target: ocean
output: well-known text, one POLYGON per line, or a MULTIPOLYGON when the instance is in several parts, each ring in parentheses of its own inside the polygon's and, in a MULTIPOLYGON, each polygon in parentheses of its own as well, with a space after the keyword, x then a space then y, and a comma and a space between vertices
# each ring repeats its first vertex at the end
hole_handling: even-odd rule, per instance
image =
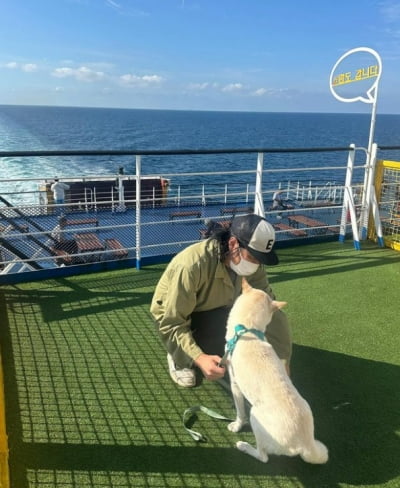
MULTIPOLYGON (((357 146, 367 147, 371 118, 369 114, 283 113, 187 111, 26 106, 0 106, 0 150, 115 150, 119 149, 140 151, 146 149, 278 148, 344 147, 353 143, 357 146)), ((86 175, 115 174, 122 165, 127 173, 135 173, 134 157, 79 157, 0 158, 0 178, 52 177, 56 175, 66 177, 86 175)), ((218 155, 205 158, 194 157, 143 157, 143 172, 150 174, 164 174, 169 172, 221 170, 254 169, 254 155, 218 155)), ((328 166, 339 159, 345 165, 347 157, 346 153, 289 154, 266 155, 266 165, 276 168, 305 166, 312 159, 313 163, 328 166)), ((374 140, 380 145, 400 145, 400 115, 377 114, 374 140)))

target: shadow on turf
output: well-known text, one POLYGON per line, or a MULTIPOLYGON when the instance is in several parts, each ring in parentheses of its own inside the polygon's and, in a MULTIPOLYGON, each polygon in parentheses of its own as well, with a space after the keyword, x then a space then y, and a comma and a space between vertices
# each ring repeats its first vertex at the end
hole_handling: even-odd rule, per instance
MULTIPOLYGON (((300 458, 292 458, 272 456, 267 464, 263 464, 241 453, 232 447, 216 447, 194 444, 190 447, 140 445, 135 446, 34 443, 23 443, 20 428, 10 435, 14 487, 28 488, 27 471, 46 470, 98 472, 111 472, 161 473, 187 473, 201 476, 202 481, 208 475, 231 475, 237 484, 242 476, 255 476, 255 486, 259 486, 257 479, 261 476, 279 480, 278 486, 303 486, 307 488, 338 488, 344 484, 359 486, 372 485, 398 486, 400 449, 400 441, 398 436, 400 403, 398 386, 400 382, 400 367, 296 345, 293 366, 293 381, 311 405, 314 413, 316 437, 328 445, 330 452, 330 459, 327 465, 315 466, 304 463, 300 458)), ((20 423, 16 386, 8 378, 7 385, 8 406, 13 408, 7 420, 16 427, 20 423)), ((194 477, 193 487, 201 480, 194 477)), ((241 437, 232 434, 232 442, 241 437)), ((182 428, 182 438, 186 435, 182 428)))
POLYGON ((22 304, 26 303, 28 314, 33 304, 40 307, 44 321, 67 320, 90 314, 99 314, 121 310, 125 310, 129 307, 144 306, 149 307, 153 294, 153 287, 159 277, 159 271, 144 274, 148 277, 142 280, 138 278, 136 274, 134 278, 124 275, 114 275, 112 279, 109 276, 81 282, 82 278, 65 278, 57 280, 52 287, 26 289, 26 285, 21 289, 15 286, 7 291, 7 302, 11 308, 14 301, 24 308, 22 304), (86 307, 82 304, 85 300, 87 303, 86 307), (73 304, 79 304, 76 308, 73 304))

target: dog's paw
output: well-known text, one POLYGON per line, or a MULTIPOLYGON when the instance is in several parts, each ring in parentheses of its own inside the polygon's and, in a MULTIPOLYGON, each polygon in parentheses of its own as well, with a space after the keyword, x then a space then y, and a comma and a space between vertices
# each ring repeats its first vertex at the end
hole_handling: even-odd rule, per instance
POLYGON ((266 452, 262 451, 260 452, 248 443, 242 441, 238 441, 236 444, 237 449, 251 456, 264 463, 268 462, 268 456, 266 452))
POLYGON ((246 422, 235 420, 235 421, 228 424, 228 430, 230 430, 232 432, 239 432, 243 427, 246 423, 246 422))
POLYGON ((243 452, 245 452, 247 453, 249 447, 252 447, 246 442, 242 441, 238 441, 236 444, 237 449, 238 449, 243 452))

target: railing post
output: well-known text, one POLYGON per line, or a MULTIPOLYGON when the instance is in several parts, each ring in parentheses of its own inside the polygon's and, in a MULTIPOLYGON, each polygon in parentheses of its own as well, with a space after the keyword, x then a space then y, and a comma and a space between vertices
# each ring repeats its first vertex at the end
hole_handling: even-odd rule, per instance
POLYGON ((259 152, 257 158, 256 182, 255 189, 255 193, 254 212, 260 216, 265 217, 265 213, 263 201, 262 188, 263 161, 263 153, 259 152))
POLYGON ((94 206, 94 211, 97 212, 97 199, 96 188, 95 186, 93 190, 94 206))
POLYGON ((118 198, 119 202, 117 207, 116 210, 118 212, 125 212, 126 209, 125 204, 125 199, 123 181, 123 177, 120 173, 118 176, 118 198))
POLYGON ((141 254, 141 156, 136 154, 136 267, 139 271, 140 268, 141 254))
POLYGON ((381 228, 380 220, 376 213, 376 198, 374 182, 377 147, 376 143, 372 143, 367 153, 367 160, 364 181, 363 197, 360 220, 360 227, 361 239, 366 239, 369 223, 369 216, 371 209, 374 217, 374 222, 376 227, 379 244, 383 246, 383 242, 381 228))
POLYGON ((345 239, 346 226, 349 215, 352 227, 354 247, 356 250, 360 250, 360 241, 356 219, 356 215, 354 202, 352 188, 352 179, 355 156, 355 145, 351 144, 348 156, 345 185, 345 191, 343 199, 342 215, 340 225, 339 242, 343 243, 345 239))
POLYGON ((375 181, 375 169, 376 165, 377 145, 376 143, 373 143, 371 147, 371 157, 373 162, 372 167, 370 174, 370 180, 368 189, 369 195, 369 206, 371 210, 372 216, 374 220, 375 231, 377 236, 377 240, 380 247, 384 247, 384 242, 381 223, 378 204, 376 196, 375 181))

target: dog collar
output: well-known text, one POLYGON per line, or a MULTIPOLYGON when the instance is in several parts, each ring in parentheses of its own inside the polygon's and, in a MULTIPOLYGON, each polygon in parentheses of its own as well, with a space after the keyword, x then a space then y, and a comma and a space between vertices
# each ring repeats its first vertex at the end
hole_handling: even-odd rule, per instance
POLYGON ((249 332, 257 336, 260 340, 265 341, 265 337, 264 333, 257 329, 251 328, 253 329, 249 329, 241 324, 236 325, 234 330, 235 332, 234 336, 226 343, 225 348, 225 353, 222 359, 219 364, 221 366, 225 365, 228 355, 233 353, 233 351, 238 341, 243 334, 249 332))

